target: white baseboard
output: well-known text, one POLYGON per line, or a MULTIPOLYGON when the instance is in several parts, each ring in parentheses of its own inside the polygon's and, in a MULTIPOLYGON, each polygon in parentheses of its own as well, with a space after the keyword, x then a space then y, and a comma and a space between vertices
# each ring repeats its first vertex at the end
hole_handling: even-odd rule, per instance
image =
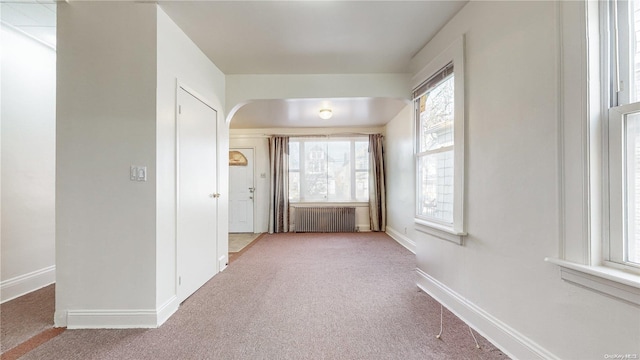
POLYGON ((134 310, 78 310, 56 311, 55 318, 55 327, 66 327, 69 329, 116 329, 139 328, 157 328, 165 322, 178 310, 179 304, 176 296, 173 296, 156 310, 148 310, 144 309, 134 310))
POLYGON ((56 269, 54 265, 48 267, 22 275, 0 282, 0 303, 3 303, 39 289, 54 283, 56 279, 56 269))
POLYGON ((418 274, 417 286, 431 296, 509 356, 514 359, 560 359, 522 334, 502 322, 466 299, 420 269, 416 269, 418 274))
POLYGON ((156 322, 158 327, 162 325, 165 322, 177 311, 179 307, 179 303, 177 298, 174 294, 170 299, 157 309, 157 320, 156 322))
POLYGON ((357 232, 371 232, 370 224, 368 223, 364 224, 357 224, 356 226, 357 232))
POLYGON ((228 265, 228 256, 227 255, 223 255, 218 258, 219 269, 217 270, 221 271, 225 270, 228 265))
POLYGON ((396 230, 388 226, 387 225, 386 230, 387 235, 388 235, 410 251, 415 254, 416 252, 416 245, 414 241, 402 234, 396 230))

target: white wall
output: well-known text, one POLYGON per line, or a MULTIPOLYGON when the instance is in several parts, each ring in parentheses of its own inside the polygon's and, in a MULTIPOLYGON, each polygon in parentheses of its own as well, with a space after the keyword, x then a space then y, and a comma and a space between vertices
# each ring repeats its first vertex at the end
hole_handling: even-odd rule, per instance
POLYGON ((156 296, 156 136, 156 5, 148 3, 63 3, 58 3, 58 22, 56 216, 56 250, 57 276, 55 321, 57 326, 101 327, 110 326, 149 326, 155 322, 156 296), (147 182, 129 181, 130 165, 142 165, 148 167, 147 182))
POLYGON ((218 191, 221 195, 218 211, 219 218, 218 227, 218 254, 227 256, 228 252, 228 165, 228 126, 225 121, 224 103, 225 95, 225 76, 159 7, 157 21, 158 26, 157 91, 157 191, 157 304, 159 310, 170 305, 174 310, 178 304, 168 305, 175 300, 176 290, 176 241, 175 234, 176 204, 175 179, 176 167, 175 160, 176 142, 176 86, 177 81, 194 91, 218 111, 219 155, 218 166, 218 191))
POLYGON ((466 36, 465 60, 466 92, 466 212, 468 236, 463 247, 414 231, 414 206, 406 206, 415 203, 412 122, 411 111, 404 111, 387 126, 387 156, 389 227, 406 236, 416 243, 418 268, 424 272, 417 283, 515 358, 603 359, 606 354, 636 354, 640 352, 640 308, 561 281, 556 267, 544 261, 546 256, 557 256, 560 242, 558 138, 560 37, 558 4, 553 2, 469 2, 412 61, 413 71, 417 72, 462 34, 466 36))
POLYGON ((0 287, 1 301, 5 301, 31 291, 55 281, 55 103, 56 55, 55 50, 2 25, 0 34, 2 46, 1 88, 1 146, 1 206, 2 210, 0 287))

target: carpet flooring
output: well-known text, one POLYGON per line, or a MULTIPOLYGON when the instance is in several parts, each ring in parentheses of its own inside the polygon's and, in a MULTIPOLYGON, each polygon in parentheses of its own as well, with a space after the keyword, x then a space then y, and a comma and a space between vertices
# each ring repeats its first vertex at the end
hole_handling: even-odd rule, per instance
POLYGON ((4 353, 46 330, 53 328, 53 316, 55 309, 55 285, 50 285, 43 288, 20 297, 6 302, 0 305, 0 353, 4 353))
POLYGON ((476 334, 481 347, 477 349, 467 326, 450 312, 444 310, 444 331, 440 339, 434 338, 440 331, 440 304, 416 288, 415 256, 384 234, 376 233, 357 233, 353 234, 297 234, 265 235, 224 270, 191 296, 165 324, 156 329, 100 330, 68 330, 25 355, 22 359, 419 359, 507 359, 505 355, 485 339, 476 334))

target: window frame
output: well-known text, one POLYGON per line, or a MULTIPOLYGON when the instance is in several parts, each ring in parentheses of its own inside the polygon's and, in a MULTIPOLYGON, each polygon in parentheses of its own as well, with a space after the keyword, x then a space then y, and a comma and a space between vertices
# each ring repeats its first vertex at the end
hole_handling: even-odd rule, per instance
MULTIPOLYGON (((416 230, 447 240, 462 246, 466 235, 464 214, 465 198, 465 102, 464 95, 465 91, 464 70, 464 36, 461 36, 413 77, 413 88, 415 92, 425 83, 449 64, 453 64, 454 88, 453 161, 453 197, 452 222, 448 223, 418 214, 420 166, 419 162, 421 157, 419 153, 420 145, 420 134, 418 130, 420 120, 414 108, 414 139, 415 177, 416 181, 415 190, 415 217, 414 221, 416 230)), ((420 94, 414 94, 414 105, 416 99, 427 91, 424 91, 420 94)))
POLYGON ((601 46, 599 53, 599 65, 603 84, 612 84, 603 86, 600 93, 604 111, 601 113, 602 121, 606 123, 604 134, 607 138, 606 145, 601 149, 604 162, 603 173, 608 176, 604 191, 607 196, 603 204, 602 212, 608 220, 608 232, 603 234, 601 258, 603 265, 627 270, 640 274, 640 264, 628 262, 626 251, 628 244, 626 215, 628 211, 628 205, 626 197, 626 120, 627 116, 640 113, 640 101, 631 102, 636 89, 632 89, 631 52, 630 46, 621 46, 620 44, 631 44, 629 20, 619 21, 630 17, 630 1, 614 1, 603 3, 598 10, 601 46), (616 6, 620 4, 626 4, 626 6, 616 6))
POLYGON ((559 199, 560 210, 558 255, 544 258, 547 262, 559 266, 561 280, 636 306, 640 306, 640 274, 632 272, 608 262, 604 256, 608 246, 610 226, 609 213, 609 159, 607 150, 609 146, 608 112, 615 97, 604 84, 611 84, 612 78, 609 70, 612 60, 611 53, 608 47, 609 19, 603 12, 608 12, 607 2, 559 2, 558 20, 561 25, 558 46, 560 56, 558 90, 560 100, 558 109, 559 199))
MULTIPOLYGON (((369 199, 363 200, 357 199, 356 194, 356 177, 357 173, 364 172, 369 176, 369 158, 367 155, 367 169, 357 168, 356 163, 356 143, 361 142, 368 143, 368 136, 355 136, 334 137, 322 137, 290 136, 290 144, 295 143, 299 144, 299 168, 292 168, 289 165, 289 177, 291 173, 298 173, 299 181, 299 195, 297 199, 293 199, 289 196, 289 202, 297 204, 312 204, 316 203, 321 204, 350 204, 369 203, 369 199), (350 148, 350 200, 345 200, 329 199, 328 195, 322 199, 306 199, 304 195, 305 185, 303 180, 305 163, 305 142, 322 142, 326 143, 337 142, 349 142, 350 148)), ((327 159, 325 172, 328 174, 329 169, 328 158, 327 159)))

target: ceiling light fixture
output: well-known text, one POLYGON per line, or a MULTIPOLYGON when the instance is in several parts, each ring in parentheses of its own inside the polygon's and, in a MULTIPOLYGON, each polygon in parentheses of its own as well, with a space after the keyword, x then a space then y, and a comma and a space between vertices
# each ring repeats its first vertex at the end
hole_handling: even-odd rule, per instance
POLYGON ((332 116, 332 110, 327 108, 324 108, 319 111, 319 117, 322 119, 327 120, 331 118, 332 116))

